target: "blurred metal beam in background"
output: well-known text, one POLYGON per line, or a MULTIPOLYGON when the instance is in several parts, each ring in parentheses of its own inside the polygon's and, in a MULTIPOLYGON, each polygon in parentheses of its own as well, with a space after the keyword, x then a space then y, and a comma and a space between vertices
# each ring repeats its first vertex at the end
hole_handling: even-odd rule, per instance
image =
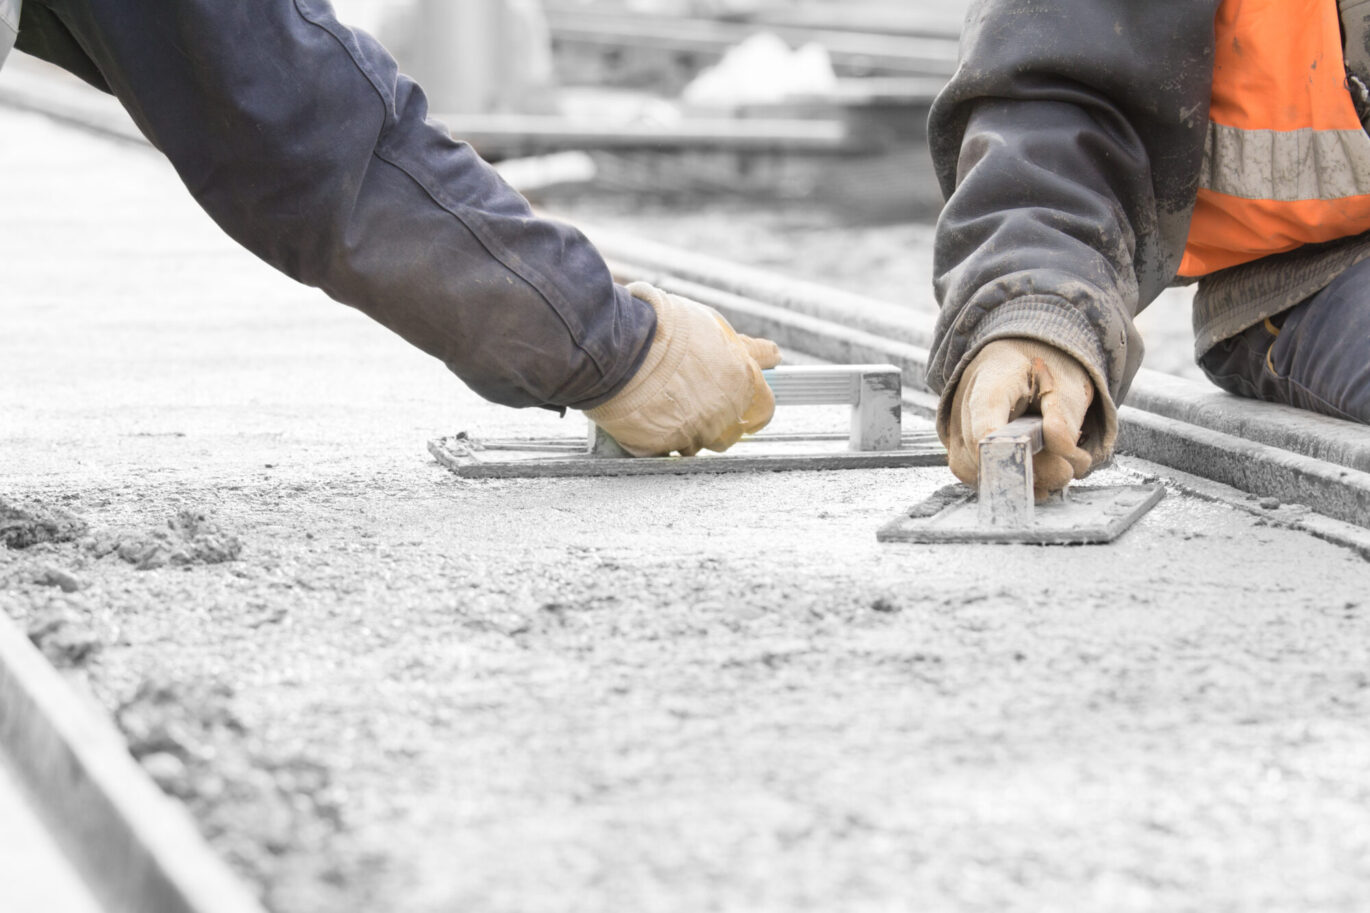
POLYGON ((550 38, 539 4, 533 0, 419 0, 415 15, 409 18, 407 34, 395 37, 402 70, 415 78, 424 88, 433 111, 476 114, 522 111, 538 108, 539 95, 549 88, 552 81, 550 38))

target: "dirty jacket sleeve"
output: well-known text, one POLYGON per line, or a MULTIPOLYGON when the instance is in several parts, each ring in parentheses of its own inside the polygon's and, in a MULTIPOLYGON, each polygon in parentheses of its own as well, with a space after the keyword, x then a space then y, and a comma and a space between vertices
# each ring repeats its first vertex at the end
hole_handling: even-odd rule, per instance
POLYGON ((375 38, 340 24, 327 0, 261 0, 257 2, 118 0, 25 0, 16 48, 57 64, 118 98, 148 140, 169 159, 192 196, 225 232, 266 263, 367 315, 443 363, 481 396, 504 405, 591 408, 612 397, 640 367, 655 333, 655 311, 614 282, 608 266, 589 240, 573 227, 541 216, 470 147, 429 116, 426 96, 375 38))
POLYGON ((1202 159, 1210 93, 1216 0, 1201 2, 1113 0, 977 0, 968 13, 958 69, 933 106, 928 124, 932 154, 946 201, 935 240, 935 287, 940 307, 927 382, 943 395, 939 421, 944 430, 951 397, 964 368, 986 343, 1003 337, 1023 337, 1044 341, 1070 353, 1085 366, 1099 390, 1081 444, 1098 455, 1111 449, 1116 430, 1116 410, 1140 364, 1142 348, 1132 317, 1173 279, 1181 257, 1202 159))

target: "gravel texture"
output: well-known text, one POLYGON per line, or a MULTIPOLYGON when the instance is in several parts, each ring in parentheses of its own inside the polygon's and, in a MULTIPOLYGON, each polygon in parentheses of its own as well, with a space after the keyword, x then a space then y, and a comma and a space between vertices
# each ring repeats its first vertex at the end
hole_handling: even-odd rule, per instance
MULTIPOLYGON (((110 711, 150 776, 185 802, 212 843, 278 913, 513 911, 1360 910, 1370 882, 1367 565, 1352 553, 1176 491, 1118 543, 1107 548, 905 547, 876 544, 875 528, 950 479, 938 469, 574 481, 460 482, 427 457, 425 440, 465 429, 482 436, 581 431, 575 419, 497 409, 464 391, 442 368, 345 310, 274 275, 220 237, 154 156, 0 110, 0 170, 26 177, 3 191, 0 233, 8 258, 0 354, 2 499, 51 535, 0 553, 0 608, 110 711)), ((872 251, 879 238, 923 237, 926 229, 871 229, 859 254, 816 240, 788 265, 875 295, 877 260, 916 284, 921 266, 872 251), (837 272, 853 256, 869 268, 837 272), (821 269, 808 255, 831 247, 821 269)), ((735 252, 761 235, 724 212, 713 223, 735 252)), ((688 243, 663 216, 657 240, 688 243)), ((783 268, 779 241, 763 257, 783 268)))

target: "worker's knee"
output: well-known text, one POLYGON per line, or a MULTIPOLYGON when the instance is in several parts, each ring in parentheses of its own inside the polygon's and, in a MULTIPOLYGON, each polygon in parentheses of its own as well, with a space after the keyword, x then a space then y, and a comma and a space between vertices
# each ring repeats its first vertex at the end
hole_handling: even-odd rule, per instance
POLYGON ((1321 291, 1270 320, 1263 321, 1215 345, 1203 357, 1199 364, 1215 384, 1236 395, 1283 404, 1360 423, 1370 423, 1370 316, 1370 297, 1364 292, 1370 282, 1370 260, 1352 267, 1321 291))

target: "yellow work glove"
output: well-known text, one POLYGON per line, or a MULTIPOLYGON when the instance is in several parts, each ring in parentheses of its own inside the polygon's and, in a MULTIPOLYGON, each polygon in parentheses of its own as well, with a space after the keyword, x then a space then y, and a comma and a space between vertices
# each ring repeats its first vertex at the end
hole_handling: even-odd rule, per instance
POLYGON ((1079 446, 1083 426, 1096 389, 1081 363, 1060 349, 1034 340, 1011 338, 988 342, 964 371, 954 393, 949 412, 939 424, 939 433, 948 450, 950 470, 965 484, 976 486, 979 468, 979 440, 1029 411, 1043 416, 1043 448, 1033 458, 1034 491, 1038 501, 1066 487, 1073 478, 1083 478, 1092 468, 1095 456, 1079 446))
POLYGON ((780 362, 779 348, 772 341, 739 335, 716 310, 688 299, 666 293, 641 281, 628 286, 629 293, 654 307, 657 318, 656 332, 644 362, 626 386, 605 403, 586 411, 586 415, 634 456, 656 456, 677 452, 690 457, 703 448, 723 452, 745 434, 757 432, 771 420, 775 406, 774 397, 761 372, 774 366, 780 362))

